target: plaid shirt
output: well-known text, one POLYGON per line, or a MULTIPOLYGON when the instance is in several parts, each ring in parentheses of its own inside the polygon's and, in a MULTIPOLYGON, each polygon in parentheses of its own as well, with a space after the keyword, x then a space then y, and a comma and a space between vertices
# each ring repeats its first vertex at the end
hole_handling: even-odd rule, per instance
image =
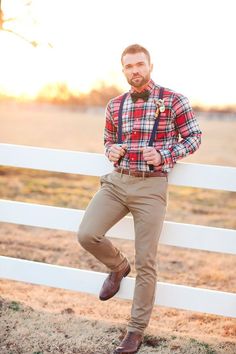
MULTIPOLYGON (((165 105, 165 111, 159 114, 159 124, 155 140, 153 145, 157 151, 161 154, 162 163, 154 169, 169 172, 176 162, 178 160, 192 153, 197 150, 201 142, 201 132, 193 111, 189 104, 188 99, 182 95, 166 88, 165 87, 163 96, 165 105)), ((120 168, 142 171, 149 171, 149 165, 143 159, 143 154, 140 148, 147 147, 155 120, 155 114, 157 107, 154 100, 158 99, 160 87, 150 80, 146 88, 150 93, 147 103, 140 99, 133 104, 130 93, 133 92, 133 87, 129 92, 124 103, 122 117, 122 142, 127 144, 128 148, 126 153, 120 162, 120 168)), ((106 120, 104 134, 105 155, 108 157, 110 151, 111 145, 117 143, 118 125, 118 113, 122 95, 121 95, 109 101, 106 110, 106 120)), ((113 165, 117 168, 117 162, 113 165)))

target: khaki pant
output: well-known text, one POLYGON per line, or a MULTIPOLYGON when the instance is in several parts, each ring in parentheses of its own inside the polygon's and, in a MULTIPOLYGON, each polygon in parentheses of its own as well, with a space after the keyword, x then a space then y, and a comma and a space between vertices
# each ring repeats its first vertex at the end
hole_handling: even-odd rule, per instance
POLYGON ((167 203, 167 190, 168 184, 167 177, 135 177, 123 174, 114 171, 101 177, 101 188, 94 196, 88 206, 78 231, 78 239, 81 245, 111 270, 116 271, 120 270, 127 264, 127 260, 124 256, 112 243, 105 235, 109 229, 129 212, 133 215, 135 232, 135 254, 136 280, 130 320, 128 326, 128 331, 137 331, 143 333, 149 322, 154 303, 157 273, 157 247, 165 215, 167 203))

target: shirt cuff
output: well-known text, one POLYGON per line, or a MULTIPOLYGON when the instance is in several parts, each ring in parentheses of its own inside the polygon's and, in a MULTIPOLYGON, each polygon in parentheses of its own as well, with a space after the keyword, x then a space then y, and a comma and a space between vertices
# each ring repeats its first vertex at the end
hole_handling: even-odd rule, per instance
POLYGON ((174 164, 174 160, 173 162, 171 151, 168 149, 159 149, 161 150, 156 150, 160 153, 161 157, 161 164, 165 166, 167 166, 171 168, 172 168, 174 164))

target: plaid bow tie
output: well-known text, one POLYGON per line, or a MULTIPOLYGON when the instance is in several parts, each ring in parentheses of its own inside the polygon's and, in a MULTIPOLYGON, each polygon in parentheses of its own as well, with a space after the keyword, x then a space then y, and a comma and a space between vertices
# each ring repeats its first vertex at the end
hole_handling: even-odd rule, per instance
POLYGON ((138 93, 140 92, 137 92, 131 93, 131 97, 133 102, 135 103, 139 98, 141 98, 145 101, 147 101, 149 97, 150 93, 148 90, 145 90, 145 91, 138 93))

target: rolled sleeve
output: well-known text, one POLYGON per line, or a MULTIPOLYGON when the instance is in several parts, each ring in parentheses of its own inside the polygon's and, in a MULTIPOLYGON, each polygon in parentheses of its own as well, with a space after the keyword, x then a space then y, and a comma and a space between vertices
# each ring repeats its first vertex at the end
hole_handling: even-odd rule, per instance
POLYGON ((109 156, 110 150, 112 145, 116 143, 117 135, 117 128, 114 123, 112 116, 113 115, 112 110, 112 100, 111 100, 106 107, 105 114, 105 119, 104 138, 104 152, 107 157, 109 156))
POLYGON ((159 151, 161 155, 163 164, 166 170, 169 170, 179 160, 191 154, 196 151, 199 147, 201 143, 201 137, 202 133, 194 113, 190 105, 188 100, 185 96, 181 95, 177 95, 173 102, 172 109, 172 113, 174 118, 175 126, 176 130, 179 135, 179 141, 175 144, 167 149, 160 149, 159 151))

